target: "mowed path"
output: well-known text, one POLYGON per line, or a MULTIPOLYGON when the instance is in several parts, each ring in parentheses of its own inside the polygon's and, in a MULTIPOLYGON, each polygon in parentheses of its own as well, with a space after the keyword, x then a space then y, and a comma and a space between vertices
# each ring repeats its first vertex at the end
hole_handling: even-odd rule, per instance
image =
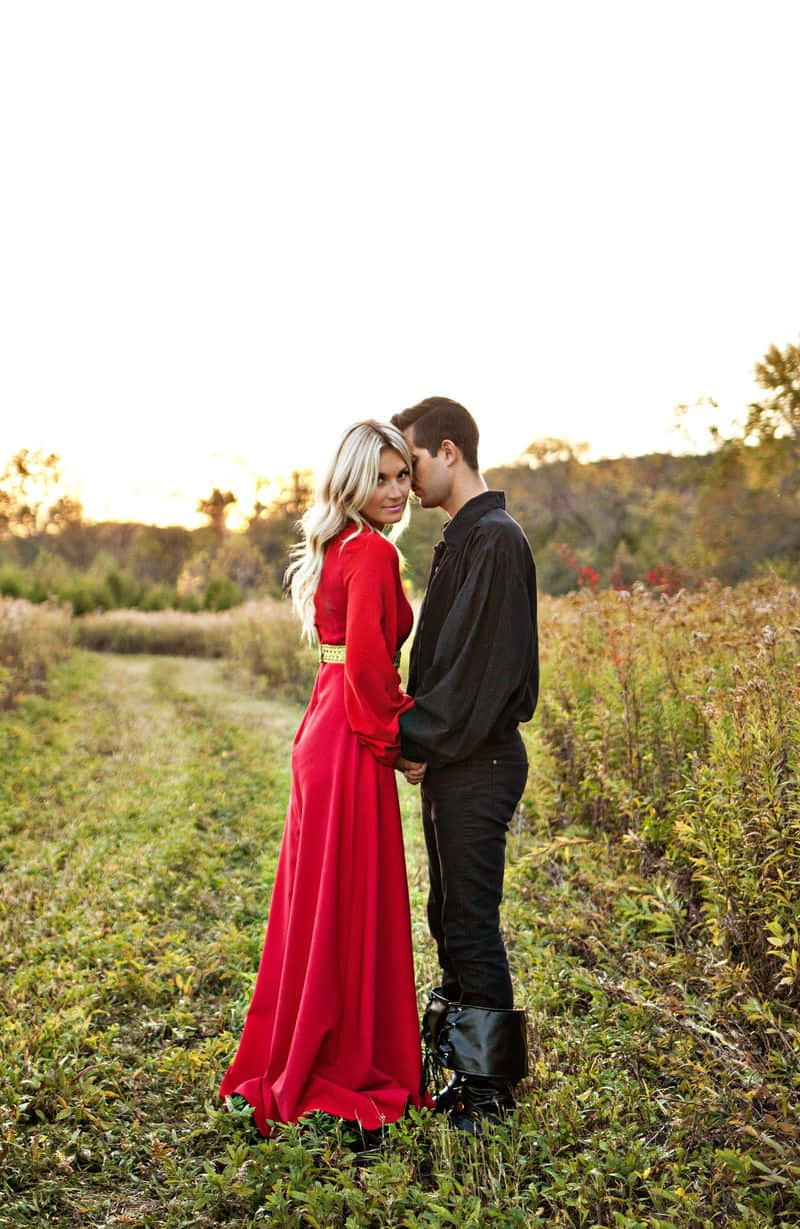
MULTIPOLYGON (((0 1154, 12 1198, 0 1211, 0 1224, 183 1224, 174 1197, 202 1174, 204 1145, 223 1147, 226 1124, 217 1122, 216 1089, 233 1047, 257 964, 288 793, 290 745, 302 713, 299 707, 259 697, 227 676, 221 663, 190 659, 79 655, 54 682, 50 700, 32 702, 7 724, 0 812, 4 875, 0 892, 2 1063, 24 1108, 19 1118, 0 1120, 0 1154)), ((423 879, 412 840, 412 882, 423 879)), ((422 910, 417 908, 419 935, 424 936, 422 910)), ((217 1209, 207 1223, 225 1223, 217 1209)))

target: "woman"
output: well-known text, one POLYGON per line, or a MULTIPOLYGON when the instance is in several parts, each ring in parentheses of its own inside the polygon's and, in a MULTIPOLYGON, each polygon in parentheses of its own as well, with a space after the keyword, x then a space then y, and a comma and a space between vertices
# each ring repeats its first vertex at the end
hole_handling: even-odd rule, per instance
POLYGON ((397 553, 392 541, 405 525, 412 459, 401 432, 370 420, 351 427, 341 441, 317 503, 302 519, 304 540, 290 569, 293 604, 308 640, 319 640, 321 661, 309 705, 293 744, 291 794, 257 982, 236 1056, 222 1083, 220 1095, 241 1094, 252 1105, 258 1130, 268 1136, 271 1121, 291 1122, 312 1111, 322 1111, 373 1130, 400 1117, 409 1102, 420 1106, 421 1059, 413 972, 408 894, 394 766, 421 777, 424 768, 399 759, 398 715, 414 703, 400 688, 395 656, 412 628, 412 612, 402 590, 397 553))

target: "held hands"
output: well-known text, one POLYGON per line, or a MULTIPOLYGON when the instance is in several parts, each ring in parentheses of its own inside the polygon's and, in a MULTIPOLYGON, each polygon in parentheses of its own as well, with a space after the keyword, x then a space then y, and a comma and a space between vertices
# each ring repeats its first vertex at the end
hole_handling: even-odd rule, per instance
POLYGON ((408 760, 401 756, 397 760, 395 766, 398 771, 402 772, 408 782, 413 785, 417 785, 421 783, 425 775, 427 764, 423 762, 416 762, 408 760))

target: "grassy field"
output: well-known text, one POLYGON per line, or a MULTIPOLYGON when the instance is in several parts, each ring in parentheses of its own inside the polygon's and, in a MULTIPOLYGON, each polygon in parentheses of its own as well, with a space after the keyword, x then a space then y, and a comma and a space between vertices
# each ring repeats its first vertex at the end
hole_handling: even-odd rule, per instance
MULTIPOLYGON (((768 991, 714 930, 703 895, 680 894, 680 862, 654 869, 655 829, 670 820, 652 803, 639 825, 626 815, 627 843, 596 790, 588 799, 559 765, 568 730, 572 773, 580 724, 550 684, 552 699, 531 737, 530 793, 511 834, 504 923, 520 1005, 529 1010, 532 1069, 517 1117, 476 1143, 454 1138, 440 1121, 422 1114, 389 1129, 380 1156, 362 1157, 340 1127, 318 1119, 268 1142, 253 1137, 247 1118, 227 1113, 216 1101, 216 1086, 232 1054, 255 973, 288 789, 288 751, 301 708, 264 698, 226 676, 219 661, 79 652, 52 668, 49 696, 26 695, 0 719, 0 1062, 0 1225, 27 1226, 552 1226, 682 1227, 796 1225, 800 1216, 800 1078, 794 989, 768 991)), ((415 794, 402 785, 420 992, 435 973, 424 923, 424 868, 415 794)), ((622 759, 631 751, 622 724, 622 759)))

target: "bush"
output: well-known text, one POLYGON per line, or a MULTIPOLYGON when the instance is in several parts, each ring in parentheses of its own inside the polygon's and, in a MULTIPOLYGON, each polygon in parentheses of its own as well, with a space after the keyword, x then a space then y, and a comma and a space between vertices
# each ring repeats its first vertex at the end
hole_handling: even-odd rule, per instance
POLYGON ((145 590, 138 607, 145 612, 163 611, 172 608, 176 605, 174 591, 168 585, 157 584, 145 590))
POLYGON ((203 604, 206 610, 219 611, 227 610, 235 606, 241 605, 243 601, 243 595, 237 584, 225 576, 218 576, 211 579, 204 590, 203 604))
POLYGON ((144 594, 143 586, 132 577, 113 566, 107 571, 102 588, 107 598, 107 608, 117 608, 136 607, 141 604, 144 594))
POLYGON ((5 564, 0 569, 0 597, 19 598, 27 596, 27 588, 23 572, 12 564, 5 564))
MULTIPOLYGON (((0 596, 23 598, 35 603, 51 600, 60 603, 68 603, 77 616, 100 610, 139 608, 146 610, 159 610, 186 605, 179 600, 175 589, 169 585, 141 583, 134 576, 101 558, 87 571, 72 571, 62 560, 49 556, 42 552, 33 565, 25 568, 13 563, 0 564, 0 596)), ((210 609, 223 609, 242 600, 238 590, 218 586, 218 595, 212 591, 210 609)), ((200 609, 201 604, 197 599, 189 599, 190 608, 200 609)))

